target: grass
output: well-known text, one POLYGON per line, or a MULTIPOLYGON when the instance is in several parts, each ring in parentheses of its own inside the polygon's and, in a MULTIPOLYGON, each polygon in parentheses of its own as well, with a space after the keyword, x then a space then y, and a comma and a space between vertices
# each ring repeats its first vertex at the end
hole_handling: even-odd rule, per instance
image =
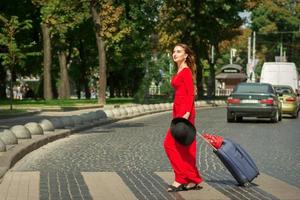
MULTIPOLYGON (((13 111, 10 110, 10 102, 9 98, 4 100, 0 100, 0 115, 11 115, 15 114, 24 113, 28 110, 35 110, 40 109, 55 110, 57 109, 66 111, 71 110, 79 109, 79 107, 84 107, 99 106, 97 99, 72 99, 62 100, 58 99, 50 100, 32 100, 28 99, 18 100, 13 100, 13 111)), ((107 98, 106 101, 106 105, 116 105, 129 104, 136 103, 134 98, 107 98)), ((171 102, 171 99, 161 96, 157 96, 153 97, 146 98, 143 103, 149 104, 171 102)))
MULTIPOLYGON (((0 118, 2 114, 3 115, 12 115, 16 114, 25 113, 29 110, 45 109, 50 110, 57 110, 55 109, 63 110, 65 111, 79 109, 77 108, 82 107, 99 106, 97 99, 79 99, 57 100, 59 99, 51 100, 33 100, 26 99, 22 100, 13 100, 13 110, 10 110, 10 100, 0 100, 0 118)), ((111 99, 107 99, 106 104, 111 105, 115 104, 117 105, 129 103, 133 103, 133 98, 109 98, 111 99)))
MULTIPOLYGON (((26 100, 14 100, 13 102, 13 106, 20 106, 25 107, 30 106, 30 107, 53 106, 63 106, 61 107, 68 106, 66 107, 72 106, 76 106, 93 105, 97 105, 98 103, 96 99, 78 99, 58 100, 59 99, 51 100, 28 100, 24 99, 26 100)), ((107 99, 107 104, 118 104, 133 103, 133 98, 110 98, 112 99, 107 99)), ((4 106, 6 107, 10 105, 10 100, 0 100, 0 107, 4 106)))

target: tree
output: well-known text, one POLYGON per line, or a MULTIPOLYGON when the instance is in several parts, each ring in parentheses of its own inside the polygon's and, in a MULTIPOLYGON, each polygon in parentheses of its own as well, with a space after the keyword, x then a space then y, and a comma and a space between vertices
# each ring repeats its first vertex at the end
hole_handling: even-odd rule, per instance
MULTIPOLYGON (((13 89, 13 75, 15 68, 16 65, 20 65, 24 64, 24 59, 25 59, 27 55, 24 51, 25 45, 22 47, 19 46, 16 40, 16 34, 20 32, 22 30, 30 29, 31 27, 31 20, 25 20, 22 22, 19 21, 17 16, 13 16, 9 19, 5 18, 4 16, 0 15, 0 21, 3 25, 3 26, 0 30, 0 45, 5 47, 7 52, 3 53, 0 54, 0 56, 2 59, 2 64, 7 67, 7 68, 10 72, 10 94, 11 104, 10 109, 12 109, 13 89)), ((33 44, 30 44, 26 46, 30 46, 33 44)))
MULTIPOLYGON (((238 14, 245 9, 247 5, 245 1, 227 1, 223 0, 218 2, 209 0, 203 1, 191 0, 193 1, 175 0, 176 1, 166 0, 161 8, 160 21, 158 28, 161 44, 166 48, 173 47, 175 43, 182 42, 189 44, 196 54, 197 76, 197 87, 199 96, 203 96, 202 64, 201 60, 206 60, 207 63, 210 59, 210 52, 211 46, 214 46, 217 54, 220 51, 218 46, 222 41, 231 39, 235 36, 240 34, 238 28, 242 25, 243 21, 238 14)), ((214 80, 214 65, 210 65, 210 70, 211 80, 214 80)), ((212 81, 209 87, 210 92, 209 93, 213 95, 214 86, 214 82, 212 81)))
POLYGON ((96 39, 97 43, 98 52, 99 68, 98 99, 98 103, 102 105, 106 103, 106 95, 107 77, 106 73, 107 69, 106 45, 109 40, 120 40, 129 30, 125 28, 120 30, 118 27, 119 23, 120 17, 123 11, 122 7, 118 6, 114 6, 113 1, 110 0, 104 1, 91 0, 90 3, 91 14, 94 22, 96 39))
POLYGON ((51 79, 51 66, 52 62, 51 43, 51 18, 53 10, 57 7, 54 6, 57 4, 58 0, 51 1, 47 0, 32 0, 32 1, 40 10, 41 25, 43 41, 43 95, 44 99, 49 100, 53 98, 51 79))
POLYGON ((288 61, 295 62, 300 70, 300 36, 299 32, 300 16, 300 2, 298 1, 284 0, 280 1, 262 0, 261 3, 252 9, 251 20, 252 20, 251 27, 253 30, 257 32, 257 50, 262 64, 265 61, 274 61, 275 56, 280 56, 280 49, 286 52, 287 57, 288 61))
POLYGON ((88 7, 86 3, 82 3, 81 1, 67 0, 62 1, 60 0, 56 6, 56 9, 52 12, 52 16, 51 21, 53 29, 53 39, 55 43, 54 47, 57 52, 58 56, 60 70, 59 91, 59 99, 66 99, 70 98, 70 89, 69 70, 71 62, 71 59, 73 51, 73 44, 76 39, 72 36, 73 32, 72 31, 80 25, 88 16, 88 7))
POLYGON ((144 94, 147 92, 143 90, 148 89, 148 85, 143 86, 143 83, 146 78, 146 70, 152 67, 158 50, 157 37, 154 31, 157 21, 158 11, 161 1, 157 0, 143 0, 139 1, 129 0, 124 1, 116 1, 116 4, 122 6, 124 10, 119 23, 119 29, 124 30, 125 34, 121 35, 124 37, 115 38, 107 43, 108 47, 108 55, 107 60, 109 64, 108 72, 109 76, 108 82, 112 95, 115 90, 117 94, 121 94, 119 91, 123 90, 123 95, 128 93, 133 96, 138 92, 144 94))

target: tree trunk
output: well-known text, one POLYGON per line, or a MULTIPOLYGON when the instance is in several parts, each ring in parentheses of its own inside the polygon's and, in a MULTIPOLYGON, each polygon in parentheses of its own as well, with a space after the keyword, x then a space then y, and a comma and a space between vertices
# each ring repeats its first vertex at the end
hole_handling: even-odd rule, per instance
MULTIPOLYGON (((204 96, 203 85, 203 77, 202 66, 200 62, 200 49, 198 45, 195 45, 193 49, 194 49, 195 55, 195 60, 197 68, 196 73, 197 89, 197 95, 198 99, 204 96)), ((195 42, 194 44, 196 44, 195 42)))
POLYGON ((6 78, 6 72, 4 68, 5 67, 0 64, 0 99, 5 99, 7 98, 6 93, 6 82, 5 84, 6 78))
POLYGON ((45 100, 49 100, 53 99, 52 89, 51 82, 51 58, 51 45, 50 34, 49 25, 45 23, 43 23, 42 26, 43 43, 43 47, 44 55, 43 62, 44 72, 43 70, 44 78, 44 85, 43 83, 44 90, 43 95, 45 100))
POLYGON ((90 88, 88 82, 90 82, 86 79, 85 78, 84 85, 85 97, 86 99, 90 99, 91 97, 91 93, 90 88))
MULTIPOLYGON (((192 39, 194 53, 195 53, 195 62, 197 67, 196 76, 197 97, 198 99, 204 96, 203 83, 203 74, 202 70, 203 70, 200 60, 202 56, 202 52, 201 45, 194 36, 192 39)), ((194 15, 193 20, 195 24, 202 24, 200 23, 201 19, 200 14, 200 9, 204 6, 201 6, 201 2, 204 3, 201 1, 197 0, 193 0, 192 3, 194 10, 193 9, 194 15)))
POLYGON ((59 98, 62 99, 69 99, 70 97, 70 86, 68 72, 66 61, 66 52, 64 51, 60 51, 58 55, 59 60, 60 72, 60 76, 59 93, 59 98))
POLYGON ((105 43, 103 39, 101 38, 100 33, 100 28, 101 20, 95 4, 92 0, 91 2, 91 10, 94 23, 96 30, 96 38, 98 51, 99 73, 98 92, 98 103, 102 105, 104 105, 106 102, 106 86, 107 82, 106 71, 106 60, 105 43))

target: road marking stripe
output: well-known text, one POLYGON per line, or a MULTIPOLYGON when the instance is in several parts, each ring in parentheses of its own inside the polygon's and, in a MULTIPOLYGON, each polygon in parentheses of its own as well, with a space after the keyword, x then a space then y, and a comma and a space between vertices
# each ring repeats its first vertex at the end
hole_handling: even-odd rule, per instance
MULTIPOLYGON (((82 175, 91 195, 94 200, 102 199, 121 200, 128 200, 137 199, 133 193, 123 181, 121 177, 116 172, 81 172, 82 175)), ((6 173, 0 186, 0 200, 14 199, 31 200, 39 200, 39 194, 40 172, 13 172, 11 171, 6 173)), ((299 199, 300 195, 300 188, 291 185, 278 179, 262 173, 252 182, 258 186, 253 186, 270 194, 279 199, 299 199)), ((178 194, 183 198, 188 200, 193 199, 229 199, 228 197, 204 182, 202 185, 203 189, 199 191, 179 192, 178 194)), ((168 184, 172 182, 174 177, 173 172, 154 172, 168 184)))
MULTIPOLYGON (((187 200, 198 199, 204 199, 208 200, 211 199, 218 200, 216 199, 225 200, 230 199, 220 192, 209 185, 207 183, 203 182, 201 185, 203 186, 203 189, 199 191, 191 191, 185 192, 187 191, 179 192, 179 193, 183 198, 187 200)), ((169 184, 173 182, 174 178, 174 176, 173 172, 155 172, 156 174, 162 178, 165 182, 169 184)))
POLYGON ((39 191, 40 173, 38 172, 7 172, 4 177, 3 181, 0 185, 0 200, 14 199, 17 200, 39 200, 39 191))
POLYGON ((295 199, 299 200, 300 196, 300 189, 285 182, 270 176, 266 174, 261 173, 253 182, 259 186, 256 187, 280 199, 288 199, 290 200, 295 199))
POLYGON ((137 199, 131 191, 119 176, 114 172, 81 172, 82 175, 88 188, 90 193, 94 200, 106 199, 113 200, 133 200, 137 199))

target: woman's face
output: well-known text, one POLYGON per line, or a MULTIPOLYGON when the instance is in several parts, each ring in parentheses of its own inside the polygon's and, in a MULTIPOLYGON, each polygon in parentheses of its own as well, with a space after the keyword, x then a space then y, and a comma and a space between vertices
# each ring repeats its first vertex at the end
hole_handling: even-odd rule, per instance
POLYGON ((187 55, 183 47, 179 46, 175 46, 174 50, 173 51, 172 58, 173 56, 173 61, 178 64, 184 62, 187 56, 187 55))

